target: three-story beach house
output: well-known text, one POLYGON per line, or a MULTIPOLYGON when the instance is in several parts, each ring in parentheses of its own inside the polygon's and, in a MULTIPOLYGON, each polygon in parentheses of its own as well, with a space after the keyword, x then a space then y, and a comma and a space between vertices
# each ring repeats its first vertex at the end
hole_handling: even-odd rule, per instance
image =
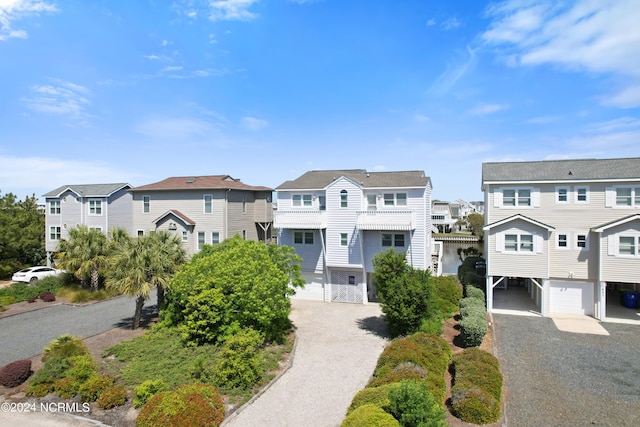
POLYGON ((485 255, 487 263, 487 308, 492 311, 495 287, 525 286, 543 317, 553 313, 585 314, 601 319, 606 319, 608 299, 619 304, 619 291, 623 289, 640 290, 640 167, 640 158, 622 158, 618 159, 598 159, 484 163, 482 169, 482 186, 485 197, 485 255))
POLYGON ((277 187, 277 208, 274 218, 274 226, 277 230, 279 244, 293 247, 303 259, 302 270, 307 284, 305 289, 298 291, 298 296, 327 301, 363 303, 376 297, 372 279, 373 268, 372 261, 373 256, 390 248, 406 253, 406 260, 412 267, 420 269, 432 269, 431 208, 432 181, 422 171, 374 172, 358 169, 354 170, 321 170, 309 171, 294 180, 285 182, 277 187))

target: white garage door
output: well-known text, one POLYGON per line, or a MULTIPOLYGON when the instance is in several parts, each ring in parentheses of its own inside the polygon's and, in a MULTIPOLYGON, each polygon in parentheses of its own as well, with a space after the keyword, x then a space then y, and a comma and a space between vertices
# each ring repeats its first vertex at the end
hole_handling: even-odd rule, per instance
POLYGON ((323 276, 322 274, 306 273, 303 272, 301 275, 304 280, 305 278, 306 285, 300 289, 296 289, 296 294, 292 297, 300 299, 320 301, 324 301, 324 293, 323 276))
POLYGON ((593 309, 594 305, 593 296, 593 284, 586 282, 576 282, 550 281, 550 313, 574 314, 593 315, 593 309))

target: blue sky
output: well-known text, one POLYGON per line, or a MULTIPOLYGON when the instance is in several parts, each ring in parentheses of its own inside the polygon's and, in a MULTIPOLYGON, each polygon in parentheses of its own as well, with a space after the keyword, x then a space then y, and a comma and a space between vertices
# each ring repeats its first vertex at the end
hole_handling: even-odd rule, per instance
POLYGON ((424 170, 434 184, 434 199, 481 200, 481 164, 485 161, 502 161, 583 158, 639 157, 640 149, 640 3, 636 0, 514 1, 336 0, 135 0, 0 0, 0 192, 37 196, 65 184, 128 182, 136 187, 172 176, 228 174, 248 184, 274 187, 311 169, 365 168, 371 171, 424 170))

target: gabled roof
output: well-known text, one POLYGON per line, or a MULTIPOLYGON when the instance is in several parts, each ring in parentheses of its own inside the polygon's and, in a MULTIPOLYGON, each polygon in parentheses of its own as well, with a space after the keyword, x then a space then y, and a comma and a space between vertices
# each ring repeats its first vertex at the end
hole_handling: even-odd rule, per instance
POLYGON ((185 215, 180 212, 180 211, 173 209, 166 212, 152 222, 156 224, 165 218, 170 215, 174 215, 175 216, 181 220, 186 224, 191 226, 195 226, 195 222, 185 215))
POLYGON ((228 175, 213 175, 211 176, 193 176, 171 177, 155 183, 132 188, 131 191, 149 191, 172 190, 208 190, 221 189, 226 190, 228 189, 254 191, 272 191, 272 188, 261 186, 253 186, 242 183, 239 179, 235 179, 228 175))
POLYGON ((91 184, 69 185, 61 186, 43 195, 43 197, 58 197, 67 190, 71 191, 82 197, 107 197, 124 188, 131 188, 132 186, 127 183, 111 183, 109 184, 91 184))
POLYGON ((516 214, 511 216, 495 222, 484 226, 482 230, 488 231, 492 228, 517 220, 522 220, 529 223, 539 227, 547 229, 549 231, 555 230, 555 227, 548 225, 528 217, 520 214, 516 214))
POLYGON ((482 180, 483 186, 487 183, 512 182, 551 181, 576 181, 599 180, 640 180, 640 158, 618 158, 616 159, 591 159, 557 160, 522 162, 490 162, 482 164, 482 180))
POLYGON ((426 176, 423 171, 372 172, 368 172, 363 169, 352 169, 350 170, 317 170, 309 171, 294 180, 287 181, 277 187, 276 190, 301 190, 324 189, 337 179, 344 176, 359 184, 364 188, 387 188, 410 187, 425 187, 431 183, 430 178, 426 176))
POLYGON ((640 214, 634 214, 627 216, 592 228, 592 231, 600 233, 610 228, 618 226, 636 220, 640 220, 640 214))

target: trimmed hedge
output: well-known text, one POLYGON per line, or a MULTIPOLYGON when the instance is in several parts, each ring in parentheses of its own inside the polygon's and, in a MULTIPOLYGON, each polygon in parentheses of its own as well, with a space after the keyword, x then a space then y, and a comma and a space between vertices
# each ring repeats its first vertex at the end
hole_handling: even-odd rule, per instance
POLYGON ((189 427, 212 426, 219 426, 225 418, 225 407, 219 392, 215 386, 204 384, 191 384, 182 386, 171 392, 163 392, 155 395, 144 405, 136 421, 136 427, 154 427, 158 426, 171 427, 189 427))
POLYGON ((398 385, 394 385, 389 391, 390 408, 389 412, 399 421, 402 426, 411 427, 421 427, 425 426, 440 427, 447 427, 446 418, 446 413, 442 403, 437 402, 425 383, 410 381, 403 381, 398 385))
POLYGON ((452 389, 451 405, 453 414, 463 421, 475 424, 487 424, 496 422, 500 417, 500 403, 487 392, 479 388, 455 387, 455 385, 452 389))
POLYGON ((460 331, 461 329, 460 337, 465 347, 475 347, 481 344, 488 329, 488 323, 486 319, 487 314, 484 302, 484 295, 481 290, 470 286, 466 286, 468 296, 460 300, 460 331))
POLYGON ((484 303, 485 299, 485 295, 482 289, 479 288, 471 285, 466 285, 465 288, 466 298, 476 298, 480 300, 484 303))
POLYGON ((97 404, 100 409, 109 409, 115 407, 124 405, 126 403, 127 395, 127 391, 124 385, 118 385, 105 389, 101 394, 97 400, 97 404))
POLYGON ((79 388, 79 393, 81 398, 83 402, 92 402, 96 401, 101 394, 108 388, 112 387, 114 380, 112 377, 104 375, 94 375, 87 379, 79 388))
POLYGON ((23 359, 12 362, 0 368, 0 384, 8 388, 17 387, 26 381, 32 373, 31 368, 31 360, 27 359, 23 359))
POLYGON ((372 404, 386 411, 389 409, 389 388, 395 384, 393 383, 375 387, 368 387, 361 390, 356 394, 352 400, 351 404, 347 411, 347 415, 348 415, 360 406, 368 404, 372 404))
POLYGON ((475 268, 476 262, 485 262, 484 258, 475 256, 471 256, 466 258, 458 268, 458 277, 460 281, 463 285, 471 285, 482 290, 486 287, 486 283, 485 277, 477 274, 475 268))
POLYGON ((388 427, 400 427, 401 425, 393 416, 382 409, 372 404, 364 404, 356 409, 347 416, 341 425, 341 427, 361 427, 365 426, 388 427))

